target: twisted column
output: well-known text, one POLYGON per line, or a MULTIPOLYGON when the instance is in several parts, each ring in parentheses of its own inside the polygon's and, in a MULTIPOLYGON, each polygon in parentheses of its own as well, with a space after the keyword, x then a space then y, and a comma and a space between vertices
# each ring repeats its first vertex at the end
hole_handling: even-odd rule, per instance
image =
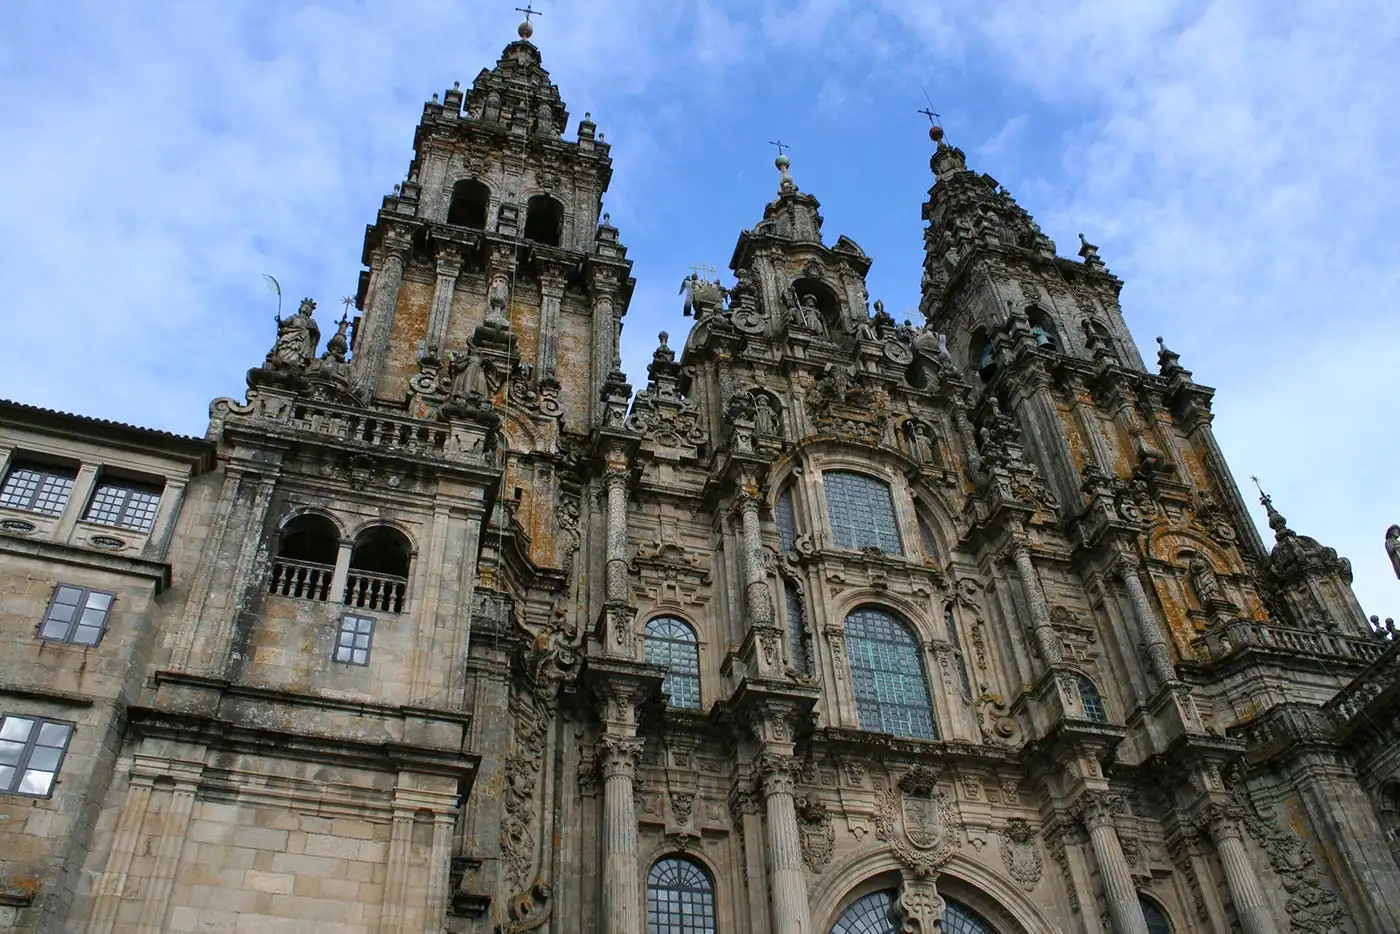
POLYGON ((770 906, 773 934, 813 934, 795 805, 795 784, 793 776, 799 766, 795 758, 787 755, 765 754, 760 759, 759 768, 766 813, 766 839, 769 867, 770 906))
POLYGON ((750 626, 771 626, 773 622, 773 607, 762 563, 762 548, 758 491, 746 484, 739 494, 736 505, 741 521, 743 544, 743 563, 746 586, 746 610, 750 626))
POLYGON ((638 882, 639 878, 637 821, 634 799, 635 772, 643 745, 641 739, 604 736, 601 741, 604 788, 604 843, 602 917, 604 934, 643 934, 643 910, 638 882))
POLYGON ((608 601, 626 601, 628 589, 627 548, 627 526, 626 513, 628 473, 625 461, 617 464, 610 465, 603 479, 606 497, 605 596, 608 601))
POLYGON ((1121 554, 1116 570, 1128 593, 1139 637, 1144 646, 1149 668, 1156 679, 1163 683, 1176 680, 1177 673, 1171 658, 1171 652, 1140 578, 1141 560, 1134 554, 1121 554))
POLYGON ((1116 934, 1149 934, 1136 890, 1114 824, 1114 812, 1119 808, 1119 800, 1103 792, 1088 792, 1078 802, 1075 815, 1084 825, 1089 834, 1091 846, 1103 882, 1105 897, 1116 934))
POLYGON ((1042 657, 1047 665, 1058 664, 1063 658, 1059 638, 1051 623, 1048 604, 1035 572, 1028 547, 1025 542, 1017 540, 1011 544, 1010 553, 1029 605, 1035 641, 1042 657))
POLYGON ((1261 884, 1243 843, 1243 830, 1238 815, 1238 809, 1213 804, 1207 811, 1205 822, 1207 830, 1216 847, 1236 914, 1245 934, 1279 934, 1279 929, 1267 905, 1261 884))

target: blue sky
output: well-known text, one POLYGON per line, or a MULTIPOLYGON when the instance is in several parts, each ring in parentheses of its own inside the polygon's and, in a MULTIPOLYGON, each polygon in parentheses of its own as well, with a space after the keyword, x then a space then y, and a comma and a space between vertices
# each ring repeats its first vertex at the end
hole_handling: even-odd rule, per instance
MULTIPOLYGON (((1400 260, 1396 88, 1400 86, 1400 4, 1354 2, 913 0, 538 0, 537 42, 575 122, 588 110, 613 146, 615 177, 606 205, 630 249, 638 284, 624 336, 624 364, 638 386, 658 330, 684 333, 676 285, 696 261, 724 269, 739 230, 756 222, 776 186, 771 139, 790 142, 795 181, 821 199, 828 235, 849 234, 874 258, 869 290, 895 314, 914 316, 921 258, 920 206, 930 182, 923 88, 972 166, 996 176, 1070 256, 1083 229, 1124 281, 1123 311, 1147 356, 1160 333, 1200 381, 1218 388, 1216 431, 1239 480, 1258 473, 1293 526, 1350 557, 1366 612, 1400 616, 1400 590, 1381 547, 1385 526, 1400 521, 1400 432, 1396 426, 1400 260)), ((355 288, 363 229, 392 185, 405 177, 422 101, 492 65, 520 19, 511 1, 128 3, 22 0, 7 5, 0 51, 0 319, 0 396, 188 433, 202 433, 209 399, 241 393, 244 373, 270 346, 272 305, 260 274, 276 274, 292 299, 312 295, 328 314, 355 288)))

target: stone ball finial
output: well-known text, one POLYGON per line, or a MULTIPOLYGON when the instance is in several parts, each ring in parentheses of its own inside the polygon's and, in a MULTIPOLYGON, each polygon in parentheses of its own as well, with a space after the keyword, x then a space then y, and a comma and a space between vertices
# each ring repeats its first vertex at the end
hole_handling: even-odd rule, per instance
POLYGON ((659 343, 664 346, 668 343, 669 336, 669 332, 662 330, 658 334, 659 343))
POLYGON ((458 81, 454 81, 453 86, 453 90, 460 90, 460 82, 458 81))
POLYGON ((929 138, 937 144, 941 144, 945 135, 944 129, 940 126, 934 123, 929 130, 929 138))
POLYGON ((528 40, 533 36, 534 30, 532 24, 527 20, 521 23, 517 28, 517 32, 520 38, 524 40, 528 40))
POLYGON ((779 154, 774 161, 775 166, 782 172, 786 172, 790 166, 790 159, 784 154, 779 154))

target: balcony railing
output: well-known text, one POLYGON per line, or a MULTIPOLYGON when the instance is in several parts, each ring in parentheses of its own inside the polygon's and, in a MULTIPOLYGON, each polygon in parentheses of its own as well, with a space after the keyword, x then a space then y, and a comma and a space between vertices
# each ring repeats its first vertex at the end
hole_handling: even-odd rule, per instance
POLYGON ((328 405, 300 402, 292 406, 288 424, 342 441, 364 444, 382 451, 444 456, 450 432, 446 426, 420 420, 359 412, 328 405))
POLYGON ((355 608, 394 613, 400 613, 403 607, 407 583, 406 578, 351 569, 348 574, 344 600, 346 605, 355 608))
POLYGON ((269 593, 279 595, 318 601, 327 601, 334 570, 333 566, 278 557, 274 561, 269 593))
MULTIPOLYGON (((403 577, 374 573, 351 568, 348 574, 340 602, 351 608, 401 614, 405 601, 407 580, 403 577)), ((274 560, 269 594, 321 602, 329 602, 334 570, 333 566, 278 557, 274 560)))
POLYGON ((1220 660, 1247 648, 1259 648, 1300 655, 1352 660, 1365 664, 1372 662, 1386 651, 1388 643, 1378 639, 1368 639, 1327 632, 1293 629, 1254 621, 1238 620, 1230 624, 1201 636, 1195 643, 1204 660, 1212 662, 1220 660))

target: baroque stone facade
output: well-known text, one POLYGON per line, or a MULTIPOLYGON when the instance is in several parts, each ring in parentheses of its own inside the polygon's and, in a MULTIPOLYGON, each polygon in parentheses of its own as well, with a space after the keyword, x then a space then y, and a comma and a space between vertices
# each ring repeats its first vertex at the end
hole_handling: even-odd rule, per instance
POLYGON ((0 624, 6 644, 0 686, 0 929, 114 932, 811 932, 1394 934, 1400 922, 1400 645, 1361 616, 1346 559, 1292 529, 1265 496, 1277 542, 1265 547, 1211 432, 1211 395, 1164 345, 1146 368, 1117 303, 1120 284, 1088 241, 1066 260, 1007 191, 934 133, 920 327, 894 321, 865 291, 871 259, 848 237, 826 238, 816 198, 800 190, 780 155, 777 194, 733 248, 733 283, 687 278, 684 341, 663 333, 638 393, 619 369, 618 334, 632 293, 631 262, 601 203, 612 172, 608 145, 586 114, 567 140, 568 114, 526 26, 493 67, 425 106, 409 171, 368 229, 355 318, 342 318, 322 353, 314 301, 286 317, 242 399, 216 399, 202 440, 10 405, 0 408, 0 624))

